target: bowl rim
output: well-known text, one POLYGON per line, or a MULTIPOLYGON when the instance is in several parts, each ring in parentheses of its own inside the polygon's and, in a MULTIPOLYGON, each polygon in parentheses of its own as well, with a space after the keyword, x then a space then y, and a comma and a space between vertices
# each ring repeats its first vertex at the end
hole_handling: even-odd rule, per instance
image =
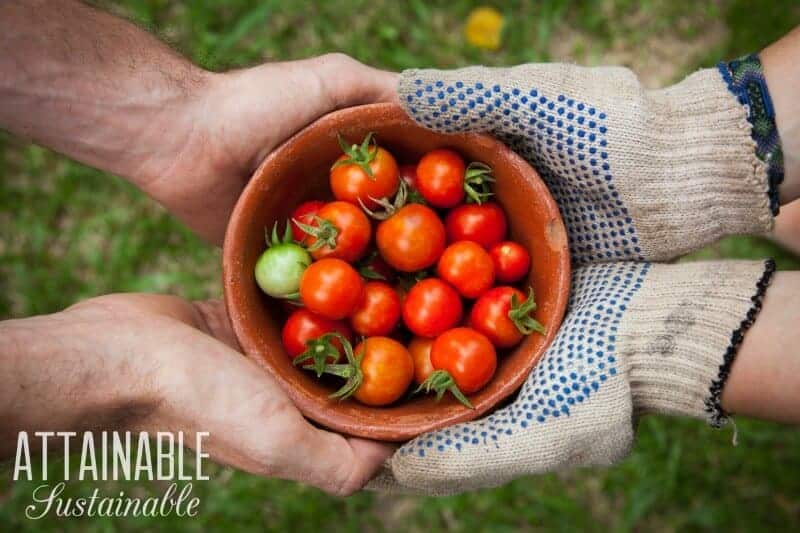
POLYGON ((563 253, 559 253, 557 279, 560 289, 555 293, 553 318, 540 348, 505 384, 480 406, 433 419, 427 423, 409 424, 388 423, 384 426, 369 426, 366 431, 360 424, 344 422, 340 415, 328 409, 308 395, 300 393, 294 385, 271 367, 250 340, 238 313, 231 312, 236 306, 235 290, 230 289, 237 277, 234 273, 239 258, 235 254, 233 242, 237 234, 243 233, 246 221, 240 214, 246 199, 258 186, 257 177, 263 175, 265 170, 289 148, 328 123, 334 123, 344 116, 368 113, 388 114, 411 120, 402 108, 397 103, 377 103, 349 107, 326 114, 290 137, 267 155, 251 176, 240 195, 230 216, 223 245, 222 262, 224 301, 232 328, 240 345, 242 353, 273 377, 294 404, 305 417, 324 426, 329 429, 349 435, 388 441, 404 441, 427 432, 475 419, 494 409, 497 404, 513 394, 520 388, 552 343, 561 326, 567 307, 570 290, 571 269, 569 248, 567 243, 565 226, 558 206, 539 174, 529 163, 499 140, 487 134, 475 132, 448 134, 473 139, 492 146, 512 162, 529 170, 537 188, 545 192, 540 198, 554 216, 555 232, 564 234, 563 253))

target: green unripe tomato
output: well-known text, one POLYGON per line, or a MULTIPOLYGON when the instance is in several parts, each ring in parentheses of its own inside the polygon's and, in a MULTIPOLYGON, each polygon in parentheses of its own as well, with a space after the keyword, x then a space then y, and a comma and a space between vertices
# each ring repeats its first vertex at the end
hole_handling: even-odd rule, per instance
POLYGON ((281 243, 268 248, 260 257, 255 266, 255 276, 258 286, 268 295, 277 298, 293 297, 298 294, 302 274, 312 261, 310 254, 301 246, 293 243, 281 243))

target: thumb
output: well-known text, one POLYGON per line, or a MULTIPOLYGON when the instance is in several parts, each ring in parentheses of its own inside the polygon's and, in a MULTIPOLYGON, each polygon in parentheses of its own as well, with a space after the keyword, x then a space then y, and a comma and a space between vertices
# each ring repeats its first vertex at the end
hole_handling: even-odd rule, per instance
POLYGON ((505 70, 482 67, 468 67, 455 70, 406 70, 401 73, 398 88, 400 103, 411 117, 423 126, 438 131, 449 133, 473 131, 480 132, 510 132, 517 129, 522 113, 517 111, 525 96, 520 99, 519 90, 509 89, 499 81, 503 79, 505 70))
POLYGON ((291 454, 294 460, 290 468, 290 474, 286 477, 316 486, 329 493, 339 496, 347 496, 361 489, 380 469, 397 448, 395 445, 353 437, 345 437, 336 433, 317 428, 304 421, 307 430, 303 438, 297 440, 291 454))
POLYGON ((344 54, 334 53, 320 56, 306 60, 310 68, 317 76, 321 85, 328 111, 356 105, 381 102, 397 102, 397 85, 399 77, 397 73, 377 69, 363 64, 344 54))

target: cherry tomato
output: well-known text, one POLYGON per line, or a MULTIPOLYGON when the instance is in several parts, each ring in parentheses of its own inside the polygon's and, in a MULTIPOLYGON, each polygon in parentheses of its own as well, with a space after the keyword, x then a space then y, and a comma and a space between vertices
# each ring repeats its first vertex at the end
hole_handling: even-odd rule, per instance
POLYGON ((459 327, 447 331, 436 338, 431 348, 430 357, 433 368, 437 370, 443 370, 449 373, 462 393, 469 394, 476 392, 485 386, 493 376, 496 369, 497 360, 495 350, 488 338, 474 329, 459 327))
POLYGON ((436 213, 428 207, 418 204, 410 204, 403 207, 390 217, 379 224, 376 233, 376 244, 381 255, 391 267, 403 272, 413 272, 427 268, 436 263, 445 246, 445 231, 444 226, 436 213))
POLYGON ((389 285, 383 282, 373 281, 365 284, 361 300, 352 314, 350 320, 353 330, 360 335, 368 337, 375 336, 388 335, 396 326, 401 314, 401 302, 398 293, 389 285))
MULTIPOLYGON (((302 308, 293 312, 284 324, 282 331, 282 343, 288 355, 292 359, 306 351, 307 343, 317 339, 326 333, 337 332, 341 334, 350 341, 352 341, 352 332, 345 322, 327 319, 302 308)), ((340 355, 343 354, 341 343, 337 340, 333 340, 332 343, 338 351, 340 355)), ((340 358, 329 357, 327 362, 334 363, 340 358)), ((307 361, 303 366, 312 366, 314 361, 307 361)))
POLYGON ((416 171, 416 165, 401 165, 399 168, 400 180, 405 183, 407 187, 407 199, 408 203, 415 203, 424 204, 425 201, 418 189, 418 183, 416 171))
POLYGON ((411 189, 416 190, 417 188, 417 175, 416 170, 417 166, 412 164, 404 164, 399 167, 399 175, 400 179, 406 183, 411 189))
POLYGON ((312 258, 304 247, 293 242, 289 225, 287 224, 283 237, 277 235, 277 223, 273 228, 267 249, 257 260, 254 270, 256 282, 263 292, 275 298, 290 298, 297 293, 303 272, 311 262, 312 258))
POLYGON ((386 337, 377 336, 367 338, 355 347, 354 352, 356 358, 363 354, 360 366, 363 376, 363 381, 353 394, 355 398, 366 405, 377 406, 390 404, 397 400, 403 395, 410 385, 414 375, 414 365, 411 356, 406 348, 396 340, 386 337))
POLYGON ((464 179, 466 168, 464 161, 459 154, 451 150, 445 149, 436 149, 425 154, 419 162, 416 169, 417 181, 417 189, 426 201, 435 207, 446 208, 453 207, 461 203, 465 195, 464 186, 464 179))
POLYGON ((434 337, 453 327, 460 321, 463 312, 461 299, 455 289, 443 281, 437 278, 429 278, 418 282, 411 288, 404 299, 402 313, 404 322, 411 332, 421 337, 434 337))
POLYGON ((473 241, 488 249, 492 246, 502 241, 505 237, 507 229, 507 221, 503 210, 496 203, 466 204, 458 207, 449 212, 445 220, 445 224, 448 242, 467 240, 473 241))
POLYGON ((334 198, 360 206, 359 199, 367 208, 372 209, 378 205, 374 200, 391 197, 396 193, 399 186, 399 176, 397 163, 392 155, 386 150, 372 143, 372 134, 368 134, 361 146, 355 145, 349 147, 343 146, 345 153, 339 157, 330 172, 330 183, 334 198))
POLYGON ((491 247, 489 252, 495 268, 495 275, 498 282, 503 283, 513 283, 523 278, 528 272, 530 268, 530 255, 524 247, 517 243, 510 241, 505 241, 491 247))
POLYGON ((531 293, 528 297, 518 289, 507 286, 500 286, 492 289, 483 294, 476 302, 471 310, 469 323, 472 328, 487 336, 492 343, 499 348, 510 348, 519 343, 525 335, 534 331, 545 332, 544 327, 529 315, 536 307, 531 293))
POLYGON ((437 271, 440 278, 454 286, 463 297, 470 298, 476 298, 493 286, 495 274, 492 259, 485 249, 471 241, 458 241, 448 246, 442 254, 438 262, 437 271))
POLYGON ((328 257, 341 259, 348 262, 353 262, 359 259, 364 255, 370 240, 372 230, 370 221, 361 209, 350 203, 342 201, 334 201, 324 205, 317 213, 317 218, 313 228, 307 230, 306 244, 313 258, 318 259, 328 257))
POLYGON ((294 221, 298 221, 305 224, 313 225, 313 216, 317 214, 320 209, 325 205, 325 202, 316 200, 306 201, 295 208, 291 215, 292 224, 291 222, 293 240, 297 242, 302 242, 307 233, 298 226, 294 221))
POLYGON ((414 337, 410 342, 408 346, 409 353, 411 354, 414 364, 414 380, 417 385, 421 385, 434 370, 430 360, 430 352, 434 339, 421 337, 414 337))
POLYGON ((304 271, 300 283, 300 298, 304 305, 311 311, 330 319, 341 319, 350 315, 360 301, 364 283, 357 271, 349 264, 339 259, 331 258, 325 258, 313 263, 304 271))

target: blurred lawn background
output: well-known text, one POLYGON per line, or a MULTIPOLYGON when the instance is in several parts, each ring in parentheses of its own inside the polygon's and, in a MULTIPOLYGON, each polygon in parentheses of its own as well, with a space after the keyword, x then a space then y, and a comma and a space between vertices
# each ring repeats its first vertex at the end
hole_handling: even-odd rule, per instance
MULTIPOLYGON (((737 421, 739 446, 731 445, 731 430, 713 431, 700 422, 653 417, 642 421, 633 455, 620 466, 523 479, 500 488, 440 499, 362 494, 338 500, 309 487, 215 468, 210 482, 194 483, 194 491, 202 500, 199 519, 26 521, 23 512, 37 483, 11 483, 7 466, 0 481, 0 530, 240 530, 453 531, 560 530, 798 530, 800 523, 800 431, 746 420, 737 421)), ((299 58, 339 50, 367 63, 394 70, 410 67, 454 67, 476 63, 506 65, 524 62, 565 60, 588 64, 620 63, 635 69, 649 87, 670 83, 697 68, 764 47, 800 22, 800 4, 796 0, 640 1, 627 0, 583 1, 548 0, 524 1, 410 0, 329 1, 245 0, 177 2, 165 0, 125 0, 98 4, 151 30, 201 65, 216 70, 268 61, 299 58), (502 46, 496 52, 477 49, 466 44, 462 29, 470 11, 479 4, 495 5, 506 17, 502 46)), ((195 299, 220 296, 220 252, 199 241, 165 212, 125 182, 0 133, 0 319, 56 311, 80 299, 113 291, 171 292, 195 299)), ((731 237, 698 253, 694 257, 757 258, 773 255, 783 269, 799 269, 800 260, 763 239, 731 237)), ((101 484, 105 494, 160 495, 165 484, 128 482, 101 484)), ((68 494, 87 495, 99 484, 70 482, 68 494)), ((60 463, 49 466, 57 480, 60 463)))

